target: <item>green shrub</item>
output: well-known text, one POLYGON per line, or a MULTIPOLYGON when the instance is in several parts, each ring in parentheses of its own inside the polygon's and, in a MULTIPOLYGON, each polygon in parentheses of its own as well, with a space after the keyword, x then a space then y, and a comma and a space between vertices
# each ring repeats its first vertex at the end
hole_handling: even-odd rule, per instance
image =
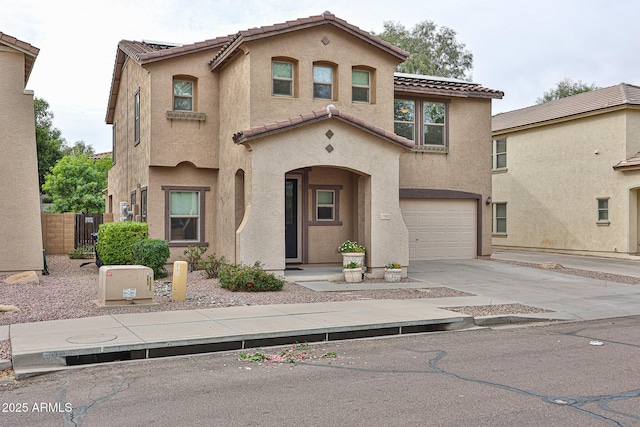
POLYGON ((189 246, 183 251, 184 257, 183 259, 182 255, 180 258, 185 260, 188 263, 189 271, 203 270, 205 261, 202 258, 207 249, 206 247, 198 246, 189 246))
POLYGON ((222 264, 218 272, 218 276, 222 287, 234 292, 237 291, 279 291, 282 289, 284 282, 273 275, 264 271, 260 263, 256 262, 253 266, 248 266, 240 264, 222 264))
POLYGON ((148 238, 148 227, 145 222, 113 222, 101 224, 98 231, 98 235, 97 250, 100 258, 105 265, 131 265, 135 264, 135 258, 133 254, 133 246, 136 241, 148 238))
POLYGON ((202 260, 202 268, 206 277, 211 279, 219 277, 219 272, 222 266, 226 264, 226 260, 224 256, 218 259, 215 253, 207 257, 206 260, 202 260))
POLYGON ((155 278, 164 277, 168 274, 165 269, 165 264, 170 256, 170 252, 168 244, 165 240, 159 239, 143 239, 135 242, 133 246, 134 264, 143 265, 153 269, 155 278))

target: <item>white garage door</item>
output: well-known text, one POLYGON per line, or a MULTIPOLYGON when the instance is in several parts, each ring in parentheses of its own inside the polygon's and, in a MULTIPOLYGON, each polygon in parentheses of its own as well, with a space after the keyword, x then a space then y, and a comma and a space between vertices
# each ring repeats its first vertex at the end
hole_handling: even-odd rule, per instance
POLYGON ((476 200, 470 199, 401 199, 401 207, 403 218, 409 232, 409 260, 467 259, 476 258, 477 227, 476 222, 476 200))

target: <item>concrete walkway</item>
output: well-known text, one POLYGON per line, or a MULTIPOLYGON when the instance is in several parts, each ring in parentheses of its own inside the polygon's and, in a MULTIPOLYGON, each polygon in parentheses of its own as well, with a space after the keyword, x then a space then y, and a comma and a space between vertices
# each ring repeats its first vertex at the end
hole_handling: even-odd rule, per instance
MULTIPOLYGON (((96 317, 11 325, 8 329, 12 345, 13 367, 17 376, 21 377, 68 368, 73 365, 159 357, 274 345, 467 328, 486 323, 543 320, 589 320, 640 314, 640 286, 608 282, 551 271, 477 259, 478 260, 413 262, 409 268, 409 276, 417 281, 407 285, 418 288, 447 287, 475 294, 467 297, 397 300, 364 300, 307 304, 289 304, 262 306, 250 306, 134 314, 115 314, 96 317), (551 310, 547 313, 514 315, 488 319, 477 319, 448 310, 449 307, 509 304, 515 303, 551 310)), ((306 281, 305 286, 321 291, 334 291, 337 285, 326 281, 321 270, 305 269, 288 272, 289 280, 306 281)), ((578 261, 596 263, 595 268, 612 268, 616 274, 635 275, 636 260, 616 260, 619 264, 600 258, 578 261)), ((531 253, 499 252, 496 257, 531 261, 531 253)), ((557 262, 569 268, 568 261, 545 253, 543 262, 557 262)), ((372 286, 398 286, 389 284, 372 284, 372 286)), ((336 267, 323 273, 335 274, 336 267)), ((343 284, 345 290, 358 291, 343 284)))

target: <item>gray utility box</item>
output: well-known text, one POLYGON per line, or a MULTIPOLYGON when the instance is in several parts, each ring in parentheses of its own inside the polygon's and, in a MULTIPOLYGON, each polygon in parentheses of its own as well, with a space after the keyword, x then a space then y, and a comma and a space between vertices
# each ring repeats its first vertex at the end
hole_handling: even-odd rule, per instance
POLYGON ((148 267, 137 265, 109 265, 100 267, 99 272, 99 284, 97 305, 102 306, 144 304, 154 304, 153 297, 153 283, 154 279, 153 270, 148 267))

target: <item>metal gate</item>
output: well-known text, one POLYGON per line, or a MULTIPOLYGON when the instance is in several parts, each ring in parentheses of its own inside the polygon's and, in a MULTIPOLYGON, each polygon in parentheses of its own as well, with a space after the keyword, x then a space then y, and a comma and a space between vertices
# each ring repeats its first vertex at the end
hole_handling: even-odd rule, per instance
POLYGON ((98 231, 99 225, 103 223, 103 214, 75 214, 75 229, 74 248, 80 248, 84 246, 92 246, 96 243, 92 237, 92 233, 97 233, 98 231))

